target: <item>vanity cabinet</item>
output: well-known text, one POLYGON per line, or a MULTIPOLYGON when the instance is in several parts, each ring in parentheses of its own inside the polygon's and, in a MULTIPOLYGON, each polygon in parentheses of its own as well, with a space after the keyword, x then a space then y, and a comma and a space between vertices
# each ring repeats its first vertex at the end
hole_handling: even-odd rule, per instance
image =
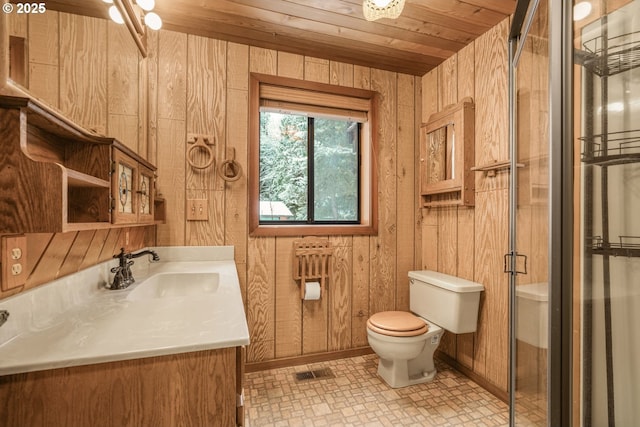
POLYGON ((0 376, 0 399, 3 403, 3 409, 0 413, 0 425, 32 427, 45 425, 78 427, 143 426, 169 427, 178 425, 228 427, 244 424, 242 406, 238 405, 237 384, 242 382, 242 363, 238 356, 241 347, 225 348, 153 357, 0 376))
POLYGON ((155 168, 114 139, 93 134, 36 100, 24 97, 0 96, 0 234, 19 233, 61 232, 113 227, 113 224, 153 224, 153 182, 155 168), (132 191, 141 191, 132 195, 132 208, 137 216, 123 219, 117 215, 112 215, 116 182, 112 179, 115 158, 126 158, 129 165, 135 165, 131 178, 136 187, 130 187, 132 191), (142 190, 145 184, 149 190, 142 190), (137 211, 144 203, 144 208, 137 211))

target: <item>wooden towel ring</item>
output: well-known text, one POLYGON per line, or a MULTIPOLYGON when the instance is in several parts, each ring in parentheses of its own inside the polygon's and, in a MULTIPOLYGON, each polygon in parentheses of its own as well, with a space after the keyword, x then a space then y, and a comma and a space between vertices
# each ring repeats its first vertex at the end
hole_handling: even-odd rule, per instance
MULTIPOLYGON (((209 167, 214 161, 214 157, 213 153, 211 149, 208 145, 209 141, 209 137, 200 137, 196 136, 193 145, 188 149, 187 154, 187 161, 192 168, 199 169, 205 169, 209 167), (203 150, 207 156, 207 160, 202 164, 196 164, 192 159, 192 152, 196 149, 203 150)), ((210 142, 213 144, 213 141, 210 142)))
POLYGON ((222 179, 228 182, 232 182, 238 180, 242 174, 242 167, 235 159, 235 148, 231 148, 232 152, 231 159, 228 159, 223 162, 220 165, 218 169, 218 173, 222 179))

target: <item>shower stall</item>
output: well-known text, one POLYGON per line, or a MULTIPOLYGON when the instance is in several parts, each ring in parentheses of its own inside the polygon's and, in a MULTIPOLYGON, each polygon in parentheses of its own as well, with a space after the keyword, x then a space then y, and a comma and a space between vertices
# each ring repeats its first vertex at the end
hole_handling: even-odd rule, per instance
POLYGON ((511 273, 510 296, 511 343, 510 391, 511 425, 526 426, 566 425, 577 426, 634 426, 640 418, 640 201, 640 0, 597 0, 587 1, 519 0, 515 11, 510 37, 511 230, 510 251, 505 260, 505 270, 511 273))

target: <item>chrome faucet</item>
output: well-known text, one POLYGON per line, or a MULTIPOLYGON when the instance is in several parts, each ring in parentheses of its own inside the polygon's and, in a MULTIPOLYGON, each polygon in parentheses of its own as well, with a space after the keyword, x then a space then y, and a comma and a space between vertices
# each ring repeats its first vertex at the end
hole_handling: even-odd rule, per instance
POLYGON ((113 281, 106 287, 113 290, 124 289, 136 281, 135 280, 131 271, 131 267, 134 263, 133 259, 145 255, 152 255, 152 262, 156 262, 160 260, 158 254, 152 250, 146 250, 135 253, 126 253, 123 247, 121 248, 120 253, 112 257, 119 259, 119 266, 111 268, 111 272, 114 273, 113 281))

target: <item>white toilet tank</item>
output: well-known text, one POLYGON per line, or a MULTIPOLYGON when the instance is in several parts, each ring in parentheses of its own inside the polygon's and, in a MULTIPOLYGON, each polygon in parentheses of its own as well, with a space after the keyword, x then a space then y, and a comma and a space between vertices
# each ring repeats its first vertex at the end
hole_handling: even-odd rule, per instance
POLYGON ((447 330, 456 334, 468 333, 476 331, 478 315, 480 292, 484 290, 484 285, 442 273, 426 270, 421 271, 412 271, 408 273, 410 280, 410 310, 417 315, 426 319, 447 330))

